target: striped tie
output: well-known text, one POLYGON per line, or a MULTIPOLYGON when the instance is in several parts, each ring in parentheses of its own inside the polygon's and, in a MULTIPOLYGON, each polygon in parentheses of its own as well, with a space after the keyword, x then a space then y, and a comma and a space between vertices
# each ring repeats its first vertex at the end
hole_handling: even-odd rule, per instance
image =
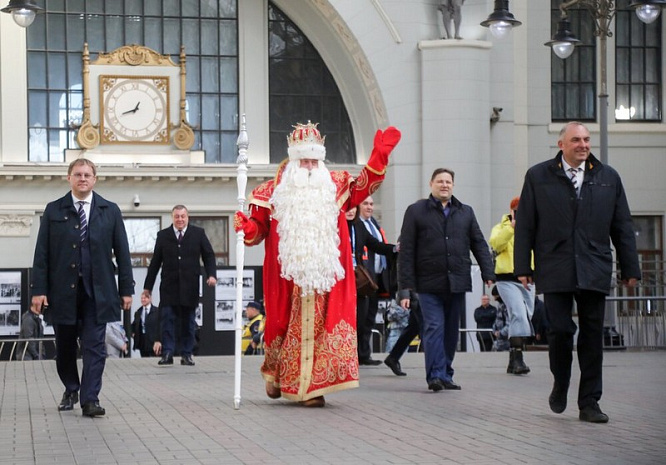
POLYGON ((77 202, 79 206, 78 209, 78 213, 80 224, 80 236, 81 242, 85 241, 87 234, 87 223, 85 211, 83 207, 85 203, 84 201, 77 202))
POLYGON ((577 176, 578 168, 569 168, 568 170, 570 173, 570 179, 575 190, 578 197, 580 191, 577 180, 577 176))

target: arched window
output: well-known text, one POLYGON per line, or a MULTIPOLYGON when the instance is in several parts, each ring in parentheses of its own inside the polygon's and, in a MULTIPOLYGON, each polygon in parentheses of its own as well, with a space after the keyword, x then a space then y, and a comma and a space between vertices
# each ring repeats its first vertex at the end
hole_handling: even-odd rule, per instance
POLYGON ((292 130, 292 125, 300 122, 305 124, 309 120, 320 123, 319 129, 326 138, 326 160, 335 163, 356 163, 355 145, 350 120, 338 88, 330 72, 317 51, 296 25, 292 22, 273 4, 269 2, 269 61, 270 161, 277 164, 287 156, 287 146, 286 137, 292 130))

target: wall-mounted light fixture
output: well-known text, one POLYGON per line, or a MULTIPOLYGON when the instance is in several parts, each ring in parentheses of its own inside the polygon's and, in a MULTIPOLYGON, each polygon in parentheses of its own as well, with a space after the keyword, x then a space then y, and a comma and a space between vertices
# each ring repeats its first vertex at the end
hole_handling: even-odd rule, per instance
POLYGON ((522 23, 516 19, 509 10, 509 0, 495 0, 494 5, 494 11, 490 14, 486 20, 480 23, 481 26, 489 28, 492 35, 497 38, 501 39, 507 36, 510 30, 514 27, 520 26, 522 23))
POLYGON ((11 14, 14 21, 20 26, 24 28, 30 26, 33 22, 37 13, 42 13, 44 10, 40 7, 31 3, 27 0, 10 0, 8 5, 0 10, 5 13, 11 14))

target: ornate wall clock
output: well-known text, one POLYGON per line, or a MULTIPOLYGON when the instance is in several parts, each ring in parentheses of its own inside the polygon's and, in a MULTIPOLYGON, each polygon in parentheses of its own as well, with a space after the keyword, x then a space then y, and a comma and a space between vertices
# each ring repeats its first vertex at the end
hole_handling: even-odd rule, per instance
POLYGON ((83 60, 83 119, 77 135, 77 142, 82 149, 98 148, 103 151, 105 146, 144 146, 148 144, 172 146, 179 150, 190 150, 194 143, 194 134, 186 119, 185 81, 186 73, 184 48, 181 46, 180 63, 176 65, 168 55, 162 55, 149 48, 138 45, 127 45, 108 53, 100 53, 95 61, 90 61, 88 45, 84 43, 83 60))
POLYGON ((128 143, 169 144, 169 105, 170 101, 168 76, 135 76, 101 75, 99 84, 100 98, 100 125, 101 143, 128 143))

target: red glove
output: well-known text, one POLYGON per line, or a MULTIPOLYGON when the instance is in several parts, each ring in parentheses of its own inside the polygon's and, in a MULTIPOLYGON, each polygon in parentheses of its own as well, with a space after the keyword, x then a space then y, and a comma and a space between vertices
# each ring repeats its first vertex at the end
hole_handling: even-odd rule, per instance
POLYGON ((381 172, 385 169, 388 164, 388 157, 401 138, 401 133, 397 128, 390 126, 384 131, 378 130, 375 135, 374 142, 374 146, 370 158, 368 162, 368 166, 376 171, 381 172))
POLYGON ((254 235, 257 231, 257 227, 256 223, 252 221, 243 213, 239 211, 236 211, 234 217, 234 229, 237 233, 242 230, 245 234, 246 237, 254 235))

